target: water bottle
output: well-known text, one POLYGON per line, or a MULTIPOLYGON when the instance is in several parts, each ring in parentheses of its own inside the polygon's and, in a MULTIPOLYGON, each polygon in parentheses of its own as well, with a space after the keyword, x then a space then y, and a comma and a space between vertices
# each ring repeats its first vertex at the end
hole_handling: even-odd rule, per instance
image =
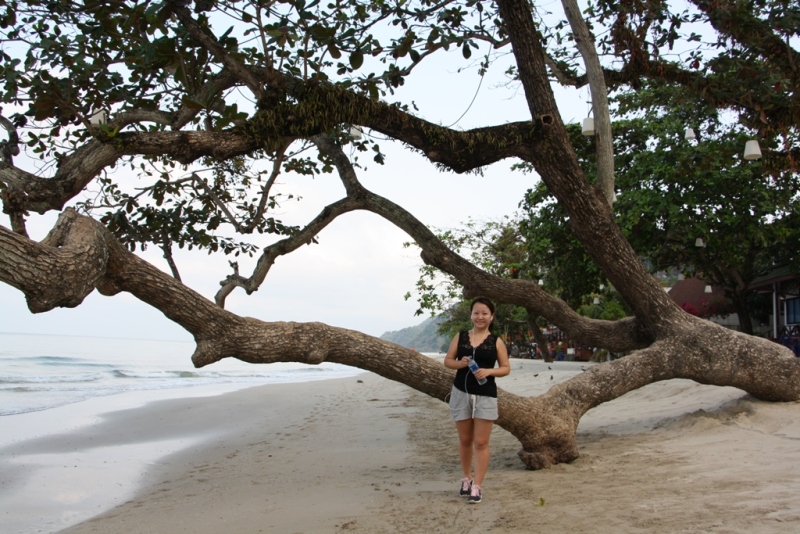
MULTIPOLYGON (((474 375, 480 368, 478 364, 471 358, 467 358, 468 363, 468 367, 473 374, 474 375)), ((482 385, 486 384, 487 380, 486 378, 479 378, 481 379, 475 378, 481 386, 482 385)))

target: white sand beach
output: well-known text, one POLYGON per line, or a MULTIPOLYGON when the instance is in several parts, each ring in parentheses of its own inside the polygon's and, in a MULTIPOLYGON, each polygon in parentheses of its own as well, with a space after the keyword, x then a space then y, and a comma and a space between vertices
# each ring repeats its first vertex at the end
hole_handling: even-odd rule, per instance
MULTIPOLYGON (((356 377, 307 383, 259 386, 219 395, 160 400, 92 418, 87 412, 81 420, 50 422, 58 434, 17 428, 20 438, 2 448, 0 527, 37 513, 39 532, 81 533, 209 533, 460 532, 621 533, 668 532, 783 533, 800 530, 800 403, 772 404, 758 401, 733 388, 719 388, 678 380, 654 384, 590 411, 579 425, 580 459, 542 471, 526 471, 517 457, 518 441, 498 427, 492 432, 492 458, 482 503, 472 506, 456 495, 459 476, 455 431, 444 403, 367 372, 356 377), (34 498, 33 480, 44 488, 60 488, 60 501, 34 498), (109 498, 81 499, 81 493, 97 485, 109 498), (77 503, 69 516, 62 505, 71 498, 77 503), (26 495, 27 508, 14 495, 26 495)), ((576 374, 584 363, 559 362, 550 366, 539 361, 512 360, 512 375, 497 381, 504 390, 535 395, 576 374)))

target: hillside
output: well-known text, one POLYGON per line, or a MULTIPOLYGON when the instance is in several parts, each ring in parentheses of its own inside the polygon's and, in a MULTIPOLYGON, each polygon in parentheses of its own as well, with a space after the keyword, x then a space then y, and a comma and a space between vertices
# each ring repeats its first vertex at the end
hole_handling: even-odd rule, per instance
POLYGON ((441 319, 438 317, 433 317, 428 319, 416 326, 409 327, 396 331, 389 331, 380 336, 380 338, 400 345, 409 348, 413 348, 420 352, 445 352, 450 341, 447 337, 441 336, 437 334, 437 322, 441 319))

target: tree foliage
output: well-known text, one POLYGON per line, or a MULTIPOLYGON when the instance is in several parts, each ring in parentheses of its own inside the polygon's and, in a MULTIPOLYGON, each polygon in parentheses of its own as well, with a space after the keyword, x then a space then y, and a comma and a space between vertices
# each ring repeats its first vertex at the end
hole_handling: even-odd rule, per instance
MULTIPOLYGON (((749 287, 753 280, 777 265, 790 265, 797 269, 798 231, 797 223, 799 175, 794 168, 783 168, 769 155, 763 162, 743 160, 743 148, 749 135, 698 96, 676 85, 651 83, 632 91, 623 91, 615 97, 614 137, 617 196, 614 208, 619 223, 628 240, 654 273, 674 271, 699 278, 724 289, 739 315, 743 329, 752 334, 749 287), (685 140, 686 128, 692 128, 698 140, 685 140), (704 246, 695 246, 699 238, 704 246)), ((568 215, 543 185, 530 191, 523 204, 527 217, 521 225, 534 257, 543 258, 552 284, 564 288, 560 296, 576 308, 605 281, 602 273, 568 229, 568 215)), ((589 180, 595 175, 591 139, 581 136, 577 127, 571 130, 573 142, 589 180)))

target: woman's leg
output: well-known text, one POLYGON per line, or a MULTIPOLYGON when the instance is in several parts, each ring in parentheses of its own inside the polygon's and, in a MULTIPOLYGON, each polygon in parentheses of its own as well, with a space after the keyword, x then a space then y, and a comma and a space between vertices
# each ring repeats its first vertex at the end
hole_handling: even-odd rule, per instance
POLYGON ((487 471, 490 457, 489 444, 489 440, 494 421, 482 419, 474 419, 473 430, 473 441, 475 452, 475 476, 473 480, 474 485, 482 486, 485 475, 487 471))
POLYGON ((473 445, 473 418, 464 420, 456 421, 456 425, 459 439, 459 455, 463 473, 465 478, 473 479, 471 473, 472 467, 473 445))

